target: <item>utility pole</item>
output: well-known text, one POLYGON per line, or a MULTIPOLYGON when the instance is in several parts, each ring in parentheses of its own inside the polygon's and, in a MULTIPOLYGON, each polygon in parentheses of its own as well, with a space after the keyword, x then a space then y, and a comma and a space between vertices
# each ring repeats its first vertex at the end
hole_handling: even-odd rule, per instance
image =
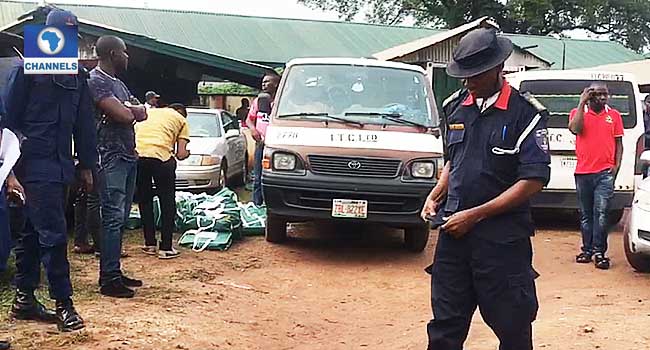
POLYGON ((563 46, 562 55, 562 70, 565 70, 566 64, 566 43, 560 36, 560 41, 561 41, 563 46))

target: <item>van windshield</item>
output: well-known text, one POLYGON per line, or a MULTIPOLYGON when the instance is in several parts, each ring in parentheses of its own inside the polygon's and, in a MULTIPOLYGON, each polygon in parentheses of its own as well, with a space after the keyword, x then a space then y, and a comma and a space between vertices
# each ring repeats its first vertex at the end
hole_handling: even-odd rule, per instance
POLYGON ((319 64, 309 65, 294 65, 288 72, 278 104, 277 118, 322 119, 331 116, 365 124, 402 124, 406 121, 429 127, 437 126, 437 116, 428 93, 426 76, 416 71, 381 67, 319 64))
MULTIPOLYGON (((531 92, 550 112, 550 117, 547 126, 554 128, 566 128, 568 124, 569 112, 578 105, 580 96, 583 90, 593 83, 591 80, 531 80, 521 82, 520 92, 531 92)), ((619 111, 622 117, 625 128, 634 128, 636 125, 636 102, 634 96, 634 91, 632 83, 623 81, 605 81, 610 92, 609 101, 609 105, 619 111)))

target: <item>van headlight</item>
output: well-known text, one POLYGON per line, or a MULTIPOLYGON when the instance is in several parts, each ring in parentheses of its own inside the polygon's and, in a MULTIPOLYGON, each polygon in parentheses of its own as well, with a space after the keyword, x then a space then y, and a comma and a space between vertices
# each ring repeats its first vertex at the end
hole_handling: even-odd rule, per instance
POLYGON ((292 171, 296 169, 296 156, 291 154, 285 153, 273 153, 273 170, 279 170, 292 171))
POLYGON ((650 212, 650 192, 641 189, 637 189, 637 192, 634 200, 634 204, 636 204, 641 210, 648 211, 650 212))
POLYGON ((433 178, 436 172, 436 167, 434 162, 430 161, 418 161, 412 163, 411 168, 411 174, 413 178, 424 178, 428 179, 433 178))

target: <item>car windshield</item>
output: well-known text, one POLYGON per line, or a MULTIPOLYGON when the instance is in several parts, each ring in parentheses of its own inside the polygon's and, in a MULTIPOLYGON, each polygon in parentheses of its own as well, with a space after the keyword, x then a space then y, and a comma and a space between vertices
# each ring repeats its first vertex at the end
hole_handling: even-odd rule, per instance
POLYGON ((323 119, 328 115, 366 124, 405 124, 385 117, 386 115, 426 126, 437 126, 437 115, 429 97, 427 81, 422 73, 405 69, 365 66, 314 64, 294 65, 288 72, 279 101, 277 113, 278 118, 323 119))
MULTIPOLYGON (((589 80, 530 80, 521 82, 521 92, 530 92, 547 108, 550 113, 550 118, 547 124, 548 127, 557 128, 567 128, 570 111, 577 107, 583 90, 593 82, 589 80)), ((608 104, 620 112, 623 122, 625 128, 633 128, 636 124, 636 103, 632 83, 623 81, 604 81, 608 88, 610 94, 608 104)))
POLYGON ((190 137, 221 137, 221 132, 218 115, 211 113, 203 113, 189 112, 187 118, 189 126, 190 137))

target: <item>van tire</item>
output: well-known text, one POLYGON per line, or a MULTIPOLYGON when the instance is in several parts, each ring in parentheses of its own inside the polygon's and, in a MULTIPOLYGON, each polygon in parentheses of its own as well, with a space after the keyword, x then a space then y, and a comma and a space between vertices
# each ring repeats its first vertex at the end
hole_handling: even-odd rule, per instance
POLYGON ((608 224, 611 228, 619 224, 624 214, 624 209, 616 209, 614 210, 610 210, 608 214, 608 224))
POLYGON ((281 243, 287 240, 287 220, 283 218, 270 213, 268 213, 267 218, 265 230, 265 238, 267 242, 274 243, 281 243))
POLYGON ((416 253, 420 253, 426 248, 428 241, 430 233, 430 229, 428 223, 423 225, 406 228, 404 231, 404 241, 406 249, 412 252, 416 253))
POLYGON ((623 242, 625 255, 628 262, 632 267, 635 271, 642 273, 650 273, 650 256, 642 254, 632 252, 630 246, 630 242, 629 233, 625 229, 623 242))

